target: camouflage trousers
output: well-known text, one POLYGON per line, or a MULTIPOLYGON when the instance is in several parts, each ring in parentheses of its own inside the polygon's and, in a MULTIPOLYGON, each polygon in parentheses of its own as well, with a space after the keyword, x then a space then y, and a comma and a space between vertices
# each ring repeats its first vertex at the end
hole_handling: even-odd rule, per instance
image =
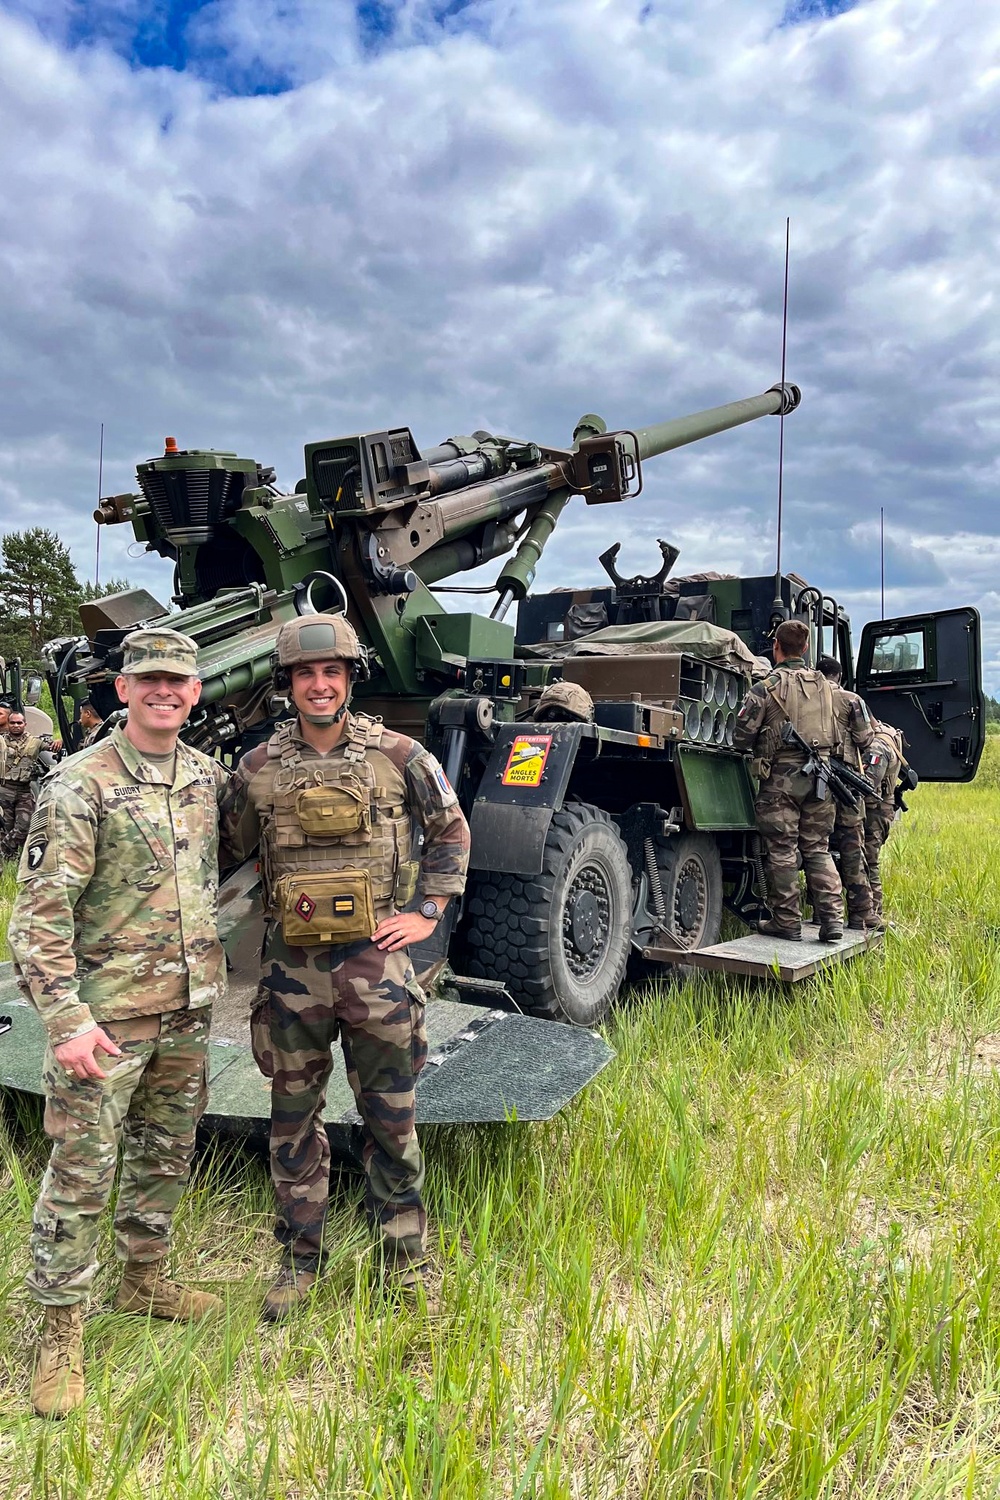
POLYGON ((313 1270, 322 1264, 324 1230, 329 1204, 330 1145, 323 1122, 326 1085, 333 1067, 332 1044, 339 1038, 350 1083, 364 1127, 363 1163, 366 1175, 366 1209, 371 1226, 379 1228, 388 1268, 421 1263, 426 1256, 426 1217, 421 1197, 424 1167, 415 1125, 415 1082, 427 1056, 423 994, 416 983, 407 951, 382 952, 368 940, 344 946, 291 947, 274 925, 266 937, 258 1001, 251 1019, 252 1049, 262 1073, 271 1080, 270 1164, 278 1206, 275 1234, 290 1265, 313 1270))
POLYGON ((880 857, 882 848, 891 830, 895 811, 893 802, 877 802, 873 799, 867 802, 864 829, 864 846, 874 911, 880 917, 883 913, 883 891, 880 868, 880 857))
POLYGON ((814 794, 815 780, 796 767, 775 765, 769 777, 761 783, 756 802, 757 827, 765 844, 768 903, 775 921, 786 927, 796 927, 802 922, 798 870, 800 852, 817 919, 822 923, 838 924, 842 922, 842 885, 828 847, 836 811, 831 797, 819 802, 814 794))
POLYGON ((0 783, 0 859, 18 860, 27 835, 35 803, 34 789, 30 784, 0 783))
POLYGON ((874 914, 874 910, 865 854, 865 806, 854 809, 837 804, 831 846, 838 853, 840 877, 846 894, 849 917, 853 919, 870 919, 874 914))
POLYGON ((189 1177, 197 1126, 205 1107, 210 1009, 199 1008, 106 1023, 103 1028, 124 1053, 117 1059, 97 1053, 107 1078, 81 1080, 67 1073, 47 1050, 44 1064, 45 1129, 54 1144, 34 1210, 31 1238, 32 1268, 25 1281, 31 1294, 43 1304, 68 1305, 88 1298, 98 1269, 96 1250, 100 1217, 110 1198, 120 1149, 122 1168, 114 1219, 117 1258, 137 1262, 157 1262, 168 1253, 171 1220, 189 1177))

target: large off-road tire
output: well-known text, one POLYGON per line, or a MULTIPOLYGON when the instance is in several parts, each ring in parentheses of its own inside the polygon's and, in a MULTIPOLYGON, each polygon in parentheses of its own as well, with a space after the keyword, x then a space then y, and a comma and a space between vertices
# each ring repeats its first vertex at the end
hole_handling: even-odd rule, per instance
MULTIPOLYGON (((710 946, 719 940, 723 905, 723 884, 721 858, 717 844, 710 834, 683 833, 678 836, 656 840, 656 853, 668 927, 688 950, 710 946)), ((680 983, 696 972, 681 959, 667 966, 647 961, 634 952, 629 967, 629 977, 635 981, 652 977, 668 977, 680 983)))
POLYGON ((522 1009, 535 1015, 591 1028, 600 1021, 619 991, 626 969, 630 940, 631 875, 626 848, 610 816, 595 806, 573 801, 554 814, 545 843, 542 872, 530 877, 477 872, 469 882, 468 970, 477 977, 502 979, 522 1009))

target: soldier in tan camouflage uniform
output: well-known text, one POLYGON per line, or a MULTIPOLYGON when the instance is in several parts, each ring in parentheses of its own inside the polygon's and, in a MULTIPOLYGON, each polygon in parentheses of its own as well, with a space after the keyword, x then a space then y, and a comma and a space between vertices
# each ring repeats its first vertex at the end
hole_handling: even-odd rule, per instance
MULTIPOLYGON (((865 805, 861 798, 854 808, 837 800, 831 846, 838 854, 840 875, 846 896, 849 928, 859 930, 884 930, 884 924, 874 908, 864 851, 865 805)), ((864 701, 856 694, 841 687, 842 667, 832 656, 822 656, 817 667, 831 683, 840 738, 838 754, 851 768, 861 774, 865 771, 862 756, 874 738, 872 722, 864 701)))
POLYGON ((424 1168, 415 1126, 415 1083, 426 1056, 423 995, 416 982, 406 946, 429 937, 450 898, 464 889, 469 853, 469 829, 439 763, 416 742, 347 709, 353 679, 367 667, 357 635, 343 616, 306 616, 282 626, 277 643, 276 685, 289 693, 299 716, 242 759, 223 808, 224 829, 236 852, 247 856, 259 842, 267 924, 258 999, 251 1021, 254 1055, 272 1087, 270 1157, 278 1208, 276 1236, 285 1253, 281 1271, 264 1304, 267 1318, 282 1319, 307 1295, 322 1267, 329 1194, 330 1148, 323 1122, 326 1083, 332 1069, 331 1044, 339 1037, 365 1133, 366 1205, 370 1222, 380 1229, 386 1281, 402 1291, 420 1291, 426 1252, 426 1218, 421 1196, 424 1168), (424 834, 419 863, 411 833, 414 819, 424 834), (402 912, 418 892, 423 901, 418 911, 402 912))
POLYGON ((893 726, 873 720, 873 739, 865 755, 865 773, 872 786, 872 795, 865 798, 865 820, 864 827, 865 851, 874 909, 879 918, 883 918, 883 891, 880 867, 881 850, 891 830, 896 813, 895 792, 901 774, 909 769, 905 758, 903 734, 893 726))
POLYGON ((756 802, 757 826, 764 840, 767 857, 768 901, 773 917, 758 928, 766 935, 795 940, 801 939, 801 909, 798 873, 799 852, 820 926, 820 941, 838 941, 843 935, 842 886, 828 848, 835 814, 832 796, 817 798, 817 777, 803 771, 808 759, 801 749, 782 740, 782 727, 790 722, 810 747, 814 757, 828 757, 839 743, 831 686, 820 672, 806 668, 804 655, 810 635, 803 622, 791 619, 780 624, 774 637, 775 670, 749 687, 738 715, 734 748, 754 756, 760 781, 756 802))
POLYGON ((23 853, 8 937, 20 983, 44 1021, 49 1043, 44 1064, 45 1128, 54 1145, 33 1215, 29 1290, 46 1311, 31 1400, 40 1415, 61 1416, 83 1401, 82 1315, 96 1276, 98 1221, 111 1193, 122 1142, 122 1172, 115 1215, 116 1253, 126 1266, 114 1305, 120 1310, 176 1319, 200 1318, 219 1304, 218 1298, 178 1286, 163 1271, 172 1216, 188 1178, 197 1124, 204 1107, 210 1006, 225 989, 225 957, 217 934, 218 802, 227 777, 218 763, 178 742, 177 735, 200 695, 195 642, 173 630, 140 630, 127 637, 118 694, 129 707, 126 727, 69 760, 45 781, 23 853))
POLYGON ((27 732, 25 715, 16 709, 10 709, 5 728, 0 735, 0 853, 4 859, 16 861, 24 844, 35 803, 34 781, 44 772, 39 759, 44 751, 58 751, 62 746, 62 741, 50 735, 32 735, 27 732))

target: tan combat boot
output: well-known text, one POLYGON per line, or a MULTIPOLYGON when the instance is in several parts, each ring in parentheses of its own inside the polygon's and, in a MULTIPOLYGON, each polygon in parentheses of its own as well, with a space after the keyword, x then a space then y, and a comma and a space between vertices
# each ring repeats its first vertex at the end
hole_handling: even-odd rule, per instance
POLYGON ((44 1321, 31 1384, 31 1400, 35 1412, 41 1417, 60 1418, 83 1404, 85 1391, 83 1372, 83 1303, 79 1302, 65 1306, 45 1306, 44 1321))
POLYGON ((161 1261, 144 1263, 128 1262, 114 1302, 116 1310, 176 1321, 197 1321, 223 1308, 222 1299, 211 1293, 189 1289, 171 1280, 163 1271, 161 1261))
POLYGON ((317 1271, 302 1269, 296 1271, 292 1266, 282 1266, 274 1282, 265 1296, 262 1311, 265 1318, 272 1322, 282 1321, 291 1315, 295 1308, 308 1298, 317 1280, 317 1271))
POLYGON ((385 1276, 385 1293, 388 1298, 420 1315, 435 1317, 440 1313, 440 1297, 428 1278, 428 1264, 408 1266, 385 1276))

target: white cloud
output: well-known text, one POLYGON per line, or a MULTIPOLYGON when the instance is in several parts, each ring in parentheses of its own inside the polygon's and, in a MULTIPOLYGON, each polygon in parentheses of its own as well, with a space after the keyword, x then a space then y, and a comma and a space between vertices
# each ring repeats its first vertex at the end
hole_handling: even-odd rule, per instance
MULTIPOLYGON (((997 395, 996 19, 973 0, 873 0, 831 21, 784 28, 779 0, 678 1, 648 14, 622 0, 480 0, 440 26, 429 3, 407 3, 391 45, 366 56, 349 6, 222 0, 199 16, 191 45, 221 48, 247 76, 259 57, 298 83, 281 96, 225 97, 191 73, 132 68, 102 43, 67 51, 69 7, 49 11, 49 36, 0 11, 0 131, 5 193, 2 450, 3 525, 55 524, 90 572, 98 429, 106 421, 105 492, 132 488, 134 463, 158 451, 168 431, 184 444, 231 448, 274 465, 289 486, 300 474, 304 441, 406 422, 425 443, 479 426, 564 443, 581 411, 598 410, 614 425, 642 424, 762 390, 778 377, 784 214, 793 218, 788 376, 804 386, 803 408, 786 422, 784 563, 840 595, 857 616, 878 611, 877 513, 884 506, 891 551, 887 609, 979 601, 987 621, 992 687, 1000 687, 1000 604, 983 558, 996 543, 997 395)), ((655 561, 657 535, 682 542, 681 570, 764 571, 772 565, 777 424, 769 419, 649 463, 645 497, 614 512, 585 510, 557 533, 541 565, 539 587, 600 577, 595 555, 620 534, 626 572, 655 561)), ((126 559, 121 529, 104 533, 104 567, 169 592, 167 570, 126 559)))

